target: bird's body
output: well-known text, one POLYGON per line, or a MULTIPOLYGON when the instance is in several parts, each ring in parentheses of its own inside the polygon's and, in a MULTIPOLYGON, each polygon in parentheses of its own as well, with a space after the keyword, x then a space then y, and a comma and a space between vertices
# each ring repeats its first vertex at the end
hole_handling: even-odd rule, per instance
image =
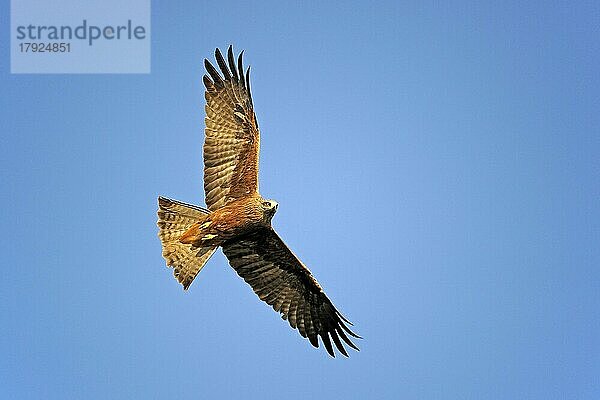
POLYGON ((257 194, 253 194, 233 201, 203 217, 191 226, 180 238, 180 242, 186 244, 191 244, 196 247, 211 246, 219 246, 228 240, 236 238, 260 228, 271 228, 271 220, 277 208, 277 204, 271 200, 266 200, 257 194))
POLYGON ((272 228, 271 221, 278 207, 276 201, 263 199, 258 190, 258 164, 260 136, 251 96, 249 70, 244 74, 241 52, 236 64, 231 46, 228 50, 227 63, 218 48, 215 54, 221 73, 206 59, 205 66, 208 74, 202 78, 206 89, 204 160, 204 185, 207 209, 159 196, 158 224, 164 259, 186 291, 218 246, 222 248, 232 267, 252 288, 261 300, 265 301, 315 346, 319 346, 319 337, 330 355, 335 357, 332 344, 344 355, 348 355, 342 343, 358 350, 347 335, 360 338, 345 325, 350 324, 334 306, 306 266, 295 256, 272 228))

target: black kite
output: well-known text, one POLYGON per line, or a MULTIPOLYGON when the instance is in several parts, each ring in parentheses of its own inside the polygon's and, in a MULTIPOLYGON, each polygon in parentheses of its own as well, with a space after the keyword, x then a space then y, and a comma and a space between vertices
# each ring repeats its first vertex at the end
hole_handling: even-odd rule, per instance
POLYGON ((329 355, 335 356, 331 341, 343 355, 349 356, 341 341, 358 350, 348 336, 361 338, 350 330, 347 324, 351 324, 333 305, 311 273, 292 252, 272 228, 271 220, 279 205, 275 201, 263 199, 258 190, 258 167, 260 135, 251 97, 249 67, 244 74, 241 52, 236 63, 230 46, 225 60, 219 49, 214 53, 221 73, 206 59, 204 64, 208 74, 204 76, 206 106, 204 154, 204 185, 207 209, 165 198, 159 197, 158 223, 164 258, 168 266, 174 268, 174 275, 186 290, 216 249, 221 246, 232 267, 252 288, 261 300, 265 301, 317 348, 319 335, 329 355))

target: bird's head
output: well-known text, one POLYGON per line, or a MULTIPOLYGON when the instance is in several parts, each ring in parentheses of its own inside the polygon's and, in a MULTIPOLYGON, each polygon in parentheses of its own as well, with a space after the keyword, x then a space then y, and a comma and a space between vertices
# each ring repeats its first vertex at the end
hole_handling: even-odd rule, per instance
POLYGON ((271 219, 277 210, 278 206, 277 202, 273 200, 263 200, 261 204, 266 218, 269 220, 271 219))

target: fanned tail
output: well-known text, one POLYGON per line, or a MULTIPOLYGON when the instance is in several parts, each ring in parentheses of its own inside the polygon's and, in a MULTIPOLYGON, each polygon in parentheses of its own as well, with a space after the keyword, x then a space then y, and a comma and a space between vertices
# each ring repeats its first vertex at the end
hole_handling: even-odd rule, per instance
POLYGON ((204 218, 210 211, 197 206, 162 197, 158 197, 158 203, 159 207, 158 212, 158 223, 159 231, 158 235, 161 241, 163 250, 162 254, 165 259, 168 266, 174 268, 174 276, 183 286, 184 290, 187 290, 197 275, 212 255, 217 248, 213 246, 207 247, 194 247, 190 244, 183 244, 179 240, 182 234, 193 224, 204 218))

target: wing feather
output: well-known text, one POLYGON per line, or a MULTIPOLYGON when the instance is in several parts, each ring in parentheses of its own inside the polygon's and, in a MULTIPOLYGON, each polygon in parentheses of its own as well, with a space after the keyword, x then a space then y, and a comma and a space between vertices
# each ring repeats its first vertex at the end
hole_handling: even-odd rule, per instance
POLYGON ((204 156, 204 184, 206 203, 209 210, 213 211, 236 199, 258 192, 258 164, 260 136, 253 107, 249 84, 249 74, 244 78, 243 70, 242 51, 238 58, 238 64, 236 69, 232 47, 228 47, 227 62, 218 48, 214 53, 219 72, 207 59, 204 63, 207 74, 202 78, 206 89, 205 95, 206 105, 204 156))
POLYGON ((335 358, 334 347, 344 356, 348 356, 344 343, 358 351, 358 347, 347 336, 361 338, 350 330, 346 324, 350 324, 338 311, 309 271, 289 249, 272 228, 262 228, 223 244, 223 250, 233 268, 252 288, 258 296, 276 311, 295 329, 315 347, 319 346, 319 336, 328 353, 335 358))

